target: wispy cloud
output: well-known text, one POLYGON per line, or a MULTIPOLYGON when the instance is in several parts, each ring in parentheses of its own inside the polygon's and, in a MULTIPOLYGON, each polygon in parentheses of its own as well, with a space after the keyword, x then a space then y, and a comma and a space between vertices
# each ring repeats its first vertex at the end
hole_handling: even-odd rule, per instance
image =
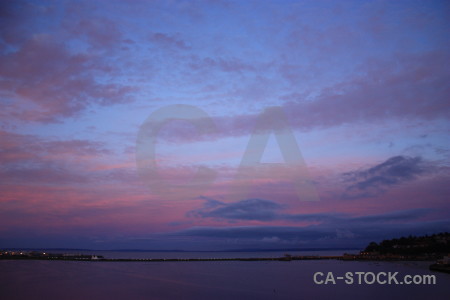
POLYGON ((275 202, 269 200, 259 199, 248 199, 231 203, 226 203, 211 199, 208 199, 202 208, 188 212, 188 216, 193 216, 205 218, 214 218, 234 220, 248 220, 271 221, 278 218, 277 212, 283 207, 275 202))
POLYGON ((261 199, 247 199, 235 202, 227 203, 204 197, 205 201, 202 207, 197 209, 192 210, 187 213, 187 217, 204 218, 210 218, 220 220, 242 221, 255 220, 263 222, 281 221, 302 222, 312 222, 322 224, 370 224, 380 222, 384 223, 413 221, 426 215, 433 211, 433 209, 423 208, 389 212, 381 214, 361 216, 353 216, 347 213, 320 213, 300 214, 284 213, 290 208, 274 201, 261 199))
POLYGON ((343 175, 346 181, 351 183, 349 184, 343 197, 351 199, 354 198, 369 197, 378 195, 384 191, 389 187, 395 185, 408 181, 416 179, 417 177, 430 171, 430 166, 425 163, 421 157, 414 157, 396 156, 388 159, 382 163, 367 169, 345 173, 343 175))

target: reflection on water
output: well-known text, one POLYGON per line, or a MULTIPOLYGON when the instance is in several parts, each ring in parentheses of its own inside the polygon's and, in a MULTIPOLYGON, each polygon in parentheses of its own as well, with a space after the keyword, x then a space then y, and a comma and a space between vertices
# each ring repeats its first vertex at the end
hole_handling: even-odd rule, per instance
POLYGON ((326 261, 259 261, 253 262, 231 261, 205 262, 85 262, 63 261, 20 261, 6 260, 0 262, 0 294, 2 299, 179 299, 331 299, 342 298, 385 299, 447 299, 450 294, 450 275, 428 271, 429 262, 363 262, 330 260, 326 261), (347 272, 398 272, 401 276, 409 274, 437 274, 437 285, 418 286, 410 285, 347 285, 343 282, 339 282, 335 285, 316 285, 313 281, 313 273, 318 272, 334 272, 337 277, 347 272))

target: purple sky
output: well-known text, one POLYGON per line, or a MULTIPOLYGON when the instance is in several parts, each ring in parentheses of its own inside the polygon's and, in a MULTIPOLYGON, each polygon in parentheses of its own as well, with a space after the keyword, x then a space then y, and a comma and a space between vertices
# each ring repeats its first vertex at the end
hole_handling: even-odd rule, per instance
POLYGON ((102 249, 171 249, 202 250, 262 248, 361 247, 369 242, 405 235, 450 231, 450 150, 449 146, 450 112, 450 4, 446 1, 208 1, 3 1, 0 8, 0 156, 0 247, 68 247, 102 249), (163 112, 179 113, 178 103, 204 114, 202 119, 167 121, 155 134, 155 159, 160 181, 151 176, 139 176, 136 160, 138 133, 143 128, 156 128, 145 120, 164 116, 163 112), (247 173, 239 167, 257 154, 249 150, 255 128, 274 125, 262 114, 270 107, 279 107, 276 119, 291 133, 300 152, 284 148, 272 134, 257 166, 247 173), (298 185, 304 178, 318 197, 318 201, 303 201, 298 185), (208 185, 194 181, 199 169, 207 173, 208 185), (285 152, 297 154, 300 163, 285 162, 285 152))

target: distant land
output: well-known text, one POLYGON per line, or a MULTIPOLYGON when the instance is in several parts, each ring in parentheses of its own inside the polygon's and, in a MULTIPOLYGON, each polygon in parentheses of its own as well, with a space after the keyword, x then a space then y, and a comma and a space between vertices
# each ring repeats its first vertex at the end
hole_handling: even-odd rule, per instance
POLYGON ((83 260, 111 262, 114 261, 132 261, 139 262, 146 261, 150 262, 169 261, 228 261, 232 260, 249 261, 274 260, 288 261, 293 260, 319 260, 323 259, 354 260, 399 261, 414 260, 418 261, 433 260, 437 262, 429 267, 430 269, 445 272, 450 272, 450 233, 446 232, 436 234, 421 236, 412 236, 396 238, 388 240, 384 240, 379 243, 372 242, 362 251, 357 254, 344 253, 343 255, 292 255, 287 253, 292 252, 321 251, 327 251, 352 250, 347 248, 291 248, 269 249, 252 248, 244 249, 232 249, 217 251, 201 251, 167 250, 123 249, 103 250, 81 249, 54 248, 50 249, 5 249, 0 252, 0 259, 28 259, 51 260, 83 260), (271 257, 213 258, 141 258, 137 259, 127 258, 106 258, 94 252, 107 252, 105 251, 118 252, 199 252, 203 253, 220 252, 285 252, 284 256, 276 258, 271 257), (72 252, 93 252, 96 254, 75 254, 72 252))
POLYGON ((442 232, 437 234, 420 236, 412 236, 396 238, 388 240, 384 240, 380 243, 372 242, 366 247, 362 254, 371 255, 391 255, 414 256, 426 256, 447 255, 450 251, 450 233, 446 232, 442 232))
POLYGON ((161 250, 149 249, 91 249, 69 248, 41 248, 43 247, 35 248, 20 248, 16 247, 10 248, 4 247, 2 249, 8 250, 39 251, 43 250, 52 251, 91 251, 89 252, 97 251, 120 252, 201 252, 205 253, 210 252, 274 252, 289 252, 320 251, 329 251, 352 250, 359 250, 362 248, 296 248, 289 248, 271 249, 257 248, 237 249, 215 250, 177 250, 165 249, 161 250))
POLYGON ((450 233, 446 232, 436 234, 421 236, 412 236, 396 238, 388 240, 384 240, 379 243, 372 242, 362 251, 357 254, 344 253, 343 255, 292 255, 287 252, 323 251, 356 250, 358 248, 296 248, 262 249, 257 248, 245 249, 232 249, 216 251, 197 251, 175 250, 121 249, 103 250, 62 248, 42 249, 27 249, 21 248, 0 250, 0 259, 27 260, 50 260, 83 261, 110 262, 189 262, 212 261, 280 261, 303 260, 326 260, 331 259, 349 261, 436 261, 429 266, 430 270, 435 271, 450 273, 450 233), (220 252, 285 252, 284 256, 278 257, 252 257, 230 258, 106 258, 101 255, 95 254, 74 254, 73 252, 107 252, 199 252, 203 253, 220 252))
POLYGON ((318 251, 344 251, 353 250, 360 251, 360 255, 373 256, 433 256, 450 253, 450 232, 441 232, 436 234, 420 236, 408 235, 410 236, 383 240, 378 243, 374 241, 370 243, 361 251, 362 248, 333 247, 285 248, 256 248, 234 249, 208 250, 192 250, 170 249, 98 249, 76 248, 47 248, 37 247, 35 248, 1 247, 5 250, 9 250, 14 251, 18 250, 27 251, 33 251, 80 252, 88 251, 93 252, 107 251, 112 252, 198 252, 202 253, 215 252, 295 252, 318 251))

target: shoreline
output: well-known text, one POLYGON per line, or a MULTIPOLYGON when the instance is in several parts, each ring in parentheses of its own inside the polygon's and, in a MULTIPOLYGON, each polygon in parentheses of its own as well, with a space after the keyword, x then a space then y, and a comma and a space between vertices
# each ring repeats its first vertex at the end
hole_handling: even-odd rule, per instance
POLYGON ((249 258, 143 258, 145 259, 137 258, 102 258, 80 257, 34 257, 12 256, 0 257, 0 260, 35 260, 58 261, 78 261, 101 262, 189 262, 212 261, 283 261, 306 260, 331 260, 354 261, 435 261, 435 259, 420 257, 389 258, 368 258, 356 257, 350 258, 343 256, 292 256, 268 258, 261 257, 249 258))

